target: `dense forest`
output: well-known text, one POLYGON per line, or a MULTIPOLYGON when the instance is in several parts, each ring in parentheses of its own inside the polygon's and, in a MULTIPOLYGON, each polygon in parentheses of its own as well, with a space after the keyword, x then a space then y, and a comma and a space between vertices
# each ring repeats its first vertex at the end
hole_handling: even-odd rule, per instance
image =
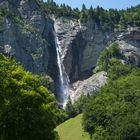
MULTIPOLYGON (((85 105, 83 120, 84 129, 90 133, 93 140, 96 139, 106 140, 104 139, 113 140, 121 140, 119 139, 126 140, 130 140, 139 139, 140 135, 140 121, 139 117, 140 109, 139 111, 140 101, 140 86, 139 88, 140 82, 140 72, 139 68, 135 68, 128 64, 124 64, 119 60, 115 58, 115 55, 111 55, 113 56, 106 62, 106 59, 104 62, 100 58, 100 62, 106 63, 105 65, 104 65, 109 77, 109 83, 104 87, 99 92, 95 94, 89 99, 87 104, 85 105)), ((102 52, 101 58, 103 58, 105 53, 107 54, 105 50, 103 54, 102 52)))
POLYGON ((87 104, 85 106, 83 120, 84 129, 88 132, 89 132, 93 140, 97 139, 98 140, 131 140, 135 140, 139 139, 140 135, 140 121, 139 117, 140 109, 139 110, 140 102, 140 86, 139 88, 140 82, 140 70, 136 69, 130 68, 130 66, 122 66, 121 62, 115 59, 111 59, 109 63, 111 63, 109 65, 113 64, 113 66, 110 66, 109 71, 111 72, 112 70, 111 78, 116 79, 114 80, 111 79, 109 83, 104 88, 103 87, 99 93, 95 94, 89 99, 87 104), (122 67, 123 69, 124 67, 123 72, 122 71, 122 67))
POLYGON ((57 107, 56 101, 53 94, 45 87, 50 85, 47 77, 41 77, 37 75, 33 75, 33 74, 29 72, 25 72, 25 70, 15 62, 15 60, 9 58, 4 56, 5 55, 0 54, 0 140, 16 140, 14 139, 21 140, 53 140, 58 138, 57 134, 54 130, 55 127, 62 121, 63 117, 64 116, 62 111, 57 107))
POLYGON ((102 88, 99 92, 95 92, 87 96, 82 96, 73 104, 69 101, 66 108, 66 112, 69 118, 73 117, 80 113, 83 113, 83 120, 82 125, 83 123, 84 130, 88 132, 93 140, 135 140, 139 139, 140 135, 140 121, 139 117, 140 109, 139 110, 140 102, 140 69, 133 66, 129 64, 120 62, 123 56, 119 52, 117 43, 113 43, 110 47, 104 50, 101 54, 94 72, 98 72, 103 70, 108 72, 109 81, 107 85, 102 88))

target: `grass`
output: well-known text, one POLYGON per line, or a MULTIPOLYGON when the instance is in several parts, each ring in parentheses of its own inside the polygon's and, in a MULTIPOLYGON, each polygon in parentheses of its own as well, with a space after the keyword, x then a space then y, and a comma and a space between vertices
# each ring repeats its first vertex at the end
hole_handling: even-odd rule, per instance
POLYGON ((88 133, 84 132, 84 129, 83 131, 81 123, 82 119, 82 114, 79 115, 74 118, 68 120, 57 127, 56 130, 58 133, 60 137, 60 140, 89 140, 89 136, 88 133))

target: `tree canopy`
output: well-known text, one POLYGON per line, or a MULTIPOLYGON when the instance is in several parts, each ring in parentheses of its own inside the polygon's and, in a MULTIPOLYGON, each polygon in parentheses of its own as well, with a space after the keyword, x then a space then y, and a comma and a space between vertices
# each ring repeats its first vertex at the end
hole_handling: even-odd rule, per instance
POLYGON ((128 65, 120 63, 122 62, 116 59, 117 58, 112 58, 109 62, 109 68, 108 68, 110 80, 108 84, 99 91, 99 93, 95 95, 95 94, 91 97, 86 105, 83 115, 83 125, 85 130, 91 134, 92 139, 105 140, 136 140, 140 138, 140 117, 139 119, 140 111, 140 78, 140 70, 137 68, 133 68, 128 65))
POLYGON ((88 22, 88 19, 91 19, 99 26, 97 27, 103 30, 108 30, 116 28, 119 31, 121 31, 125 29, 129 26, 140 26, 140 5, 134 7, 128 8, 125 10, 110 9, 108 10, 104 9, 101 7, 93 8, 92 5, 89 9, 87 8, 86 8, 85 4, 82 5, 82 9, 80 10, 77 8, 71 8, 70 6, 63 4, 59 5, 54 2, 53 0, 46 2, 40 1, 42 0, 37 0, 38 2, 41 6, 44 11, 48 13, 46 14, 53 14, 59 17, 63 17, 79 19, 84 24, 88 22))
POLYGON ((60 123, 63 113, 57 107, 57 105, 55 99, 53 95, 48 89, 41 85, 45 83, 36 75, 33 75, 33 74, 29 72, 25 72, 23 68, 20 66, 13 60, 0 54, 0 139, 3 140, 55 140, 58 138, 57 134, 54 130, 54 129, 58 123, 60 123))

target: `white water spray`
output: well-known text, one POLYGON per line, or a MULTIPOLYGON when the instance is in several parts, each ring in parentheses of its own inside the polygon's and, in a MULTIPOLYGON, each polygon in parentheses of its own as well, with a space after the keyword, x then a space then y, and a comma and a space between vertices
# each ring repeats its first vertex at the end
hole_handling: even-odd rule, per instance
POLYGON ((72 20, 70 21, 73 28, 75 26, 75 24, 72 20))
POLYGON ((62 106, 65 107, 67 103, 69 95, 69 78, 65 70, 65 68, 63 64, 62 55, 62 53, 60 43, 58 38, 56 34, 57 33, 54 33, 55 41, 56 50, 57 54, 57 62, 59 70, 60 86, 59 101, 62 106))
POLYGON ((78 19, 78 23, 81 30, 82 29, 82 25, 81 24, 80 19, 78 19))

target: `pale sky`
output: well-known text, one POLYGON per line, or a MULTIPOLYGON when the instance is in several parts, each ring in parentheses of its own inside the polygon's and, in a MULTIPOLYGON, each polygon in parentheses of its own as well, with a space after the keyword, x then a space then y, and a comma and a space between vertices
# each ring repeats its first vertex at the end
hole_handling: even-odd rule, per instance
MULTIPOLYGON (((128 7, 135 6, 139 4, 140 4, 140 0, 54 0, 57 4, 61 4, 64 3, 71 6, 71 7, 76 8, 81 8, 83 3, 85 3, 85 4, 87 7, 88 8, 92 5, 93 7, 97 7, 98 5, 106 9, 113 8, 122 9, 126 9, 128 7)), ((47 0, 43 0, 45 1, 47 0)))

